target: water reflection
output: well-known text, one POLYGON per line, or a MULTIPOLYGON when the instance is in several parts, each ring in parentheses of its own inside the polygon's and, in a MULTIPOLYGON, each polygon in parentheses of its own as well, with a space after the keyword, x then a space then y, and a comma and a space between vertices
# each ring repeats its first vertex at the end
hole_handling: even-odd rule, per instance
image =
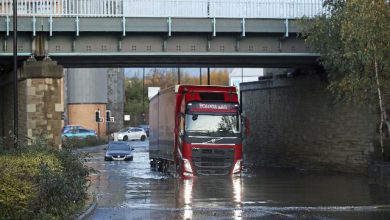
POLYGON ((195 216, 194 212, 198 213, 204 210, 216 208, 222 208, 231 210, 231 218, 237 220, 242 220, 243 211, 242 210, 243 192, 242 179, 239 177, 198 177, 191 179, 184 179, 178 180, 178 194, 176 198, 178 208, 183 210, 182 219, 186 220, 191 219, 195 216))
POLYGON ((242 220, 242 197, 243 191, 242 182, 241 178, 233 177, 232 181, 233 183, 233 191, 235 206, 234 212, 234 216, 233 216, 235 220, 242 220))
POLYGON ((189 180, 184 180, 183 187, 184 206, 184 219, 192 219, 193 215, 192 204, 192 198, 193 180, 191 179, 187 179, 189 180))

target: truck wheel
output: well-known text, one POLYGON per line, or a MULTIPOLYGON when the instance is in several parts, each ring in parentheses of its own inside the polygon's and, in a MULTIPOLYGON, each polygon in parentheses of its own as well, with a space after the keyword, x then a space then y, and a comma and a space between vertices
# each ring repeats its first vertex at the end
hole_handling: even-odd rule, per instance
POLYGON ((128 136, 124 136, 123 139, 123 141, 127 141, 128 140, 128 136))
POLYGON ((142 135, 140 140, 143 141, 147 140, 145 139, 147 138, 143 135, 142 135))

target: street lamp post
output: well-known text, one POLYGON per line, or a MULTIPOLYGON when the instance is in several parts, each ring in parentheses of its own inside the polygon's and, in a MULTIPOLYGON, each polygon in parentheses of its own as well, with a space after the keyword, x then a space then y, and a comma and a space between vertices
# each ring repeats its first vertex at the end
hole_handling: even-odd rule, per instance
POLYGON ((199 85, 202 85, 202 68, 199 68, 199 85))
POLYGON ((14 109, 14 138, 14 147, 17 148, 18 146, 18 87, 17 66, 17 0, 13 0, 13 81, 14 109))
POLYGON ((210 67, 208 67, 207 70, 207 85, 210 85, 210 67))
POLYGON ((145 68, 143 68, 143 76, 142 83, 143 81, 142 88, 142 119, 145 124, 145 68))

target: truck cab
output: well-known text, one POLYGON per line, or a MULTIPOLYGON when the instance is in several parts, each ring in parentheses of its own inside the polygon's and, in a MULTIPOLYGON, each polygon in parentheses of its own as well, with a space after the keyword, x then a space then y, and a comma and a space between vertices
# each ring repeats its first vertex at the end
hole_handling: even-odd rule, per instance
POLYGON ((185 114, 181 114, 180 123, 178 147, 182 151, 184 160, 189 160, 183 162, 182 168, 185 175, 226 175, 230 173, 239 173, 241 164, 241 147, 242 145, 240 120, 238 104, 230 103, 221 103, 215 102, 211 103, 193 102, 188 102, 185 114))
POLYGON ((149 151, 151 166, 156 168, 160 171, 167 171, 169 172, 173 170, 181 176, 188 177, 202 175, 225 175, 240 174, 241 170, 242 156, 242 121, 236 88, 231 86, 209 86, 187 85, 177 85, 174 90, 170 89, 161 92, 151 99, 149 111, 150 119, 150 146, 149 151))

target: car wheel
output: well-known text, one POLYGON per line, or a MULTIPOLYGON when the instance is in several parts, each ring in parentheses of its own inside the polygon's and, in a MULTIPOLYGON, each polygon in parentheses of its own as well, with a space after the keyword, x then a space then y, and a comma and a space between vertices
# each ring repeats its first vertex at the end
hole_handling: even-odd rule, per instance
POLYGON ((131 156, 129 160, 132 161, 133 161, 133 155, 132 158, 131 156))
POLYGON ((146 136, 144 135, 141 136, 141 141, 145 141, 146 140, 146 136))
POLYGON ((123 139, 123 141, 127 141, 128 140, 128 136, 124 136, 123 139))

